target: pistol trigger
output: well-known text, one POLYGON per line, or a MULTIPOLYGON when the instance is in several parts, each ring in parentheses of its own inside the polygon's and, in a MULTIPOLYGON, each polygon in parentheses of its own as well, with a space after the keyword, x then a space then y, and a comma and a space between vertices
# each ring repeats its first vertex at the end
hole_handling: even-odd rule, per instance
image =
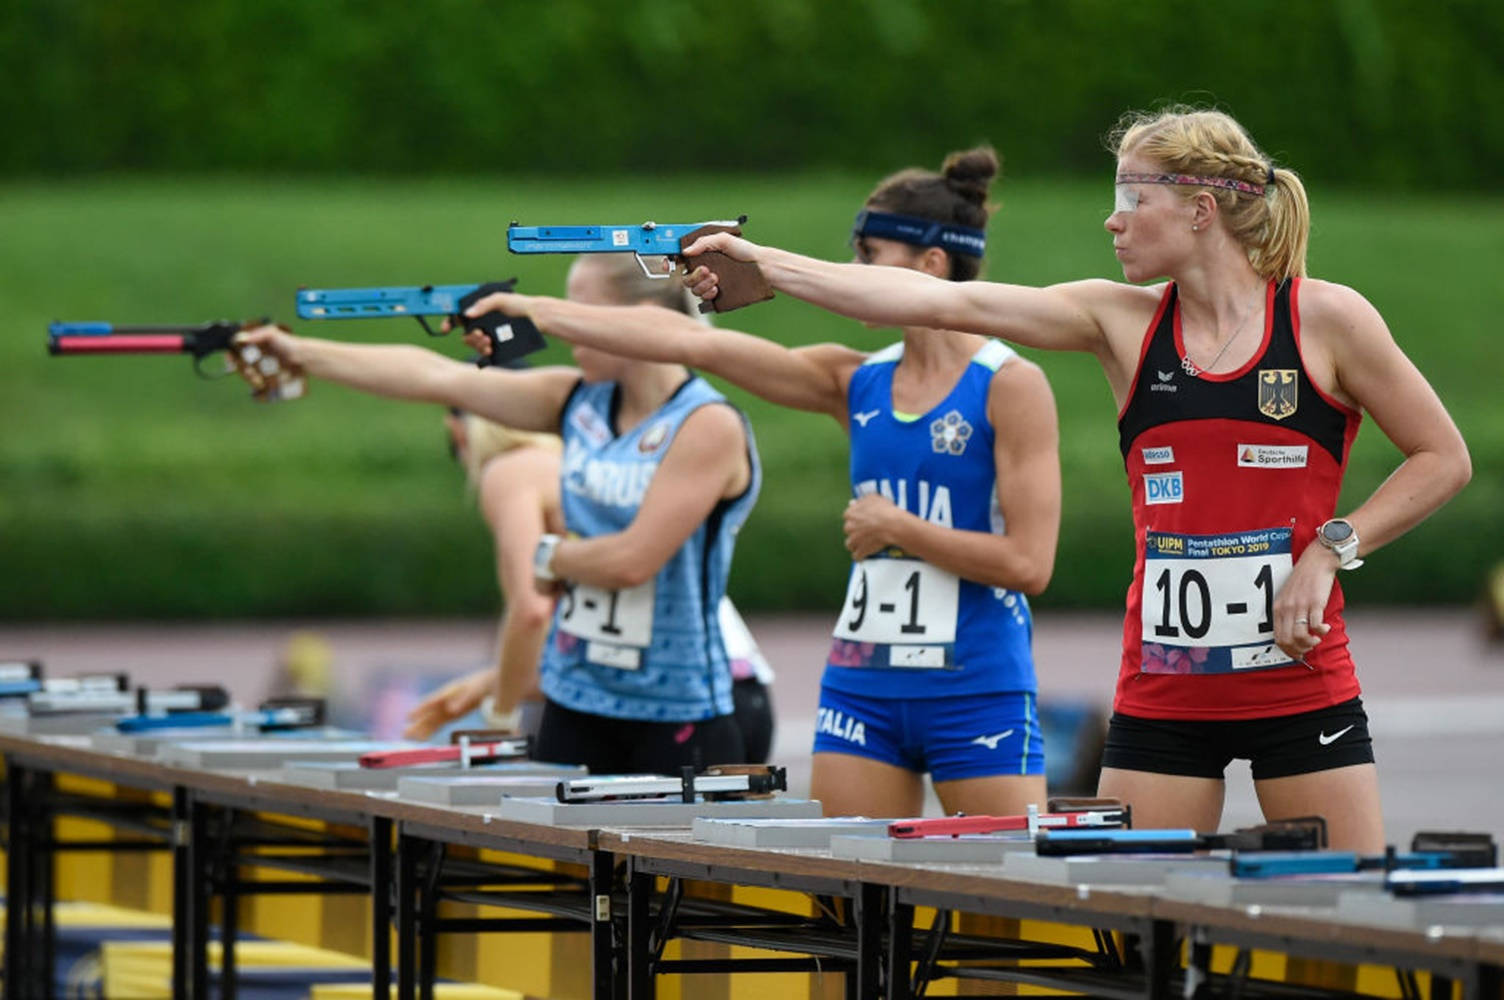
POLYGON ((227 350, 223 358, 223 369, 216 373, 211 373, 203 368, 204 361, 211 355, 199 355, 194 358, 193 365, 196 374, 201 378, 209 380, 225 377, 236 372, 237 368, 227 350))
POLYGON ((646 278, 653 280, 662 280, 668 278, 673 273, 672 255, 665 255, 666 264, 664 273, 655 273, 641 254, 634 251, 634 257, 646 278))

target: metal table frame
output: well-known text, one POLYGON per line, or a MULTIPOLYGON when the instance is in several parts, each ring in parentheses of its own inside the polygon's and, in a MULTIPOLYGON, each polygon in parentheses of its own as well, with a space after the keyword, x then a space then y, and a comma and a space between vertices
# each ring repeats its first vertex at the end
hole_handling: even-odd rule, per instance
POLYGON ((1431 996, 1484 1000, 1504 996, 1504 929, 1427 933, 1334 920, 1330 912, 1195 904, 1148 890, 1102 889, 1004 879, 1001 868, 845 861, 814 853, 696 844, 684 832, 551 827, 356 792, 334 792, 0 735, 5 767, 7 929, 3 999, 47 997, 53 973, 54 857, 65 851, 171 851, 173 860, 172 982, 175 997, 207 1000, 211 901, 219 894, 224 961, 220 996, 234 997, 237 900, 256 893, 333 892, 371 895, 373 997, 385 997, 394 974, 402 1000, 432 996, 437 936, 442 933, 577 931, 590 933, 594 998, 652 998, 657 974, 834 970, 846 973, 848 997, 909 1000, 941 976, 988 978, 1081 990, 1119 999, 1228 992, 1251 997, 1331 997, 1333 991, 1250 979, 1245 966, 1213 977, 1208 966, 1213 944, 1396 968, 1403 996, 1418 996, 1414 969, 1432 973, 1431 996), (915 907, 1055 922, 1093 928, 1096 951, 914 927, 915 907), (825 911, 815 917, 696 898, 684 892, 685 881, 794 890, 816 898, 825 911), (789 950, 794 957, 664 960, 663 945, 674 937, 789 950), (585 876, 574 878, 513 865, 446 860, 449 845, 464 845, 583 865, 585 876), (61 793, 54 777, 76 775, 170 796, 170 807, 61 793), (64 814, 99 820, 133 836, 123 840, 59 840, 51 824, 64 814), (536 918, 440 918, 437 903, 445 898, 543 912, 536 918), (255 814, 316 819, 357 831, 283 840, 276 825, 255 814), (241 877, 245 865, 313 872, 324 879, 313 884, 241 877), (293 841, 326 849, 315 861, 280 859, 264 849, 293 841), (1075 967, 1021 967, 1017 958, 1074 959, 1075 967), (542 881, 557 889, 544 895, 506 889, 542 881), (987 968, 973 964, 990 957, 1004 962, 987 968))

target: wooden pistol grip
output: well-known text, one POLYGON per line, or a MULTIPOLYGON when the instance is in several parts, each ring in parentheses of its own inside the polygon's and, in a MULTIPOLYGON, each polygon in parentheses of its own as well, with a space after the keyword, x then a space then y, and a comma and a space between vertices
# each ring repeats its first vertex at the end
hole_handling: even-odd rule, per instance
POLYGON ((459 745, 463 738, 468 738, 472 744, 489 743, 520 739, 514 731, 489 728, 474 728, 472 729, 457 729, 450 732, 449 740, 451 745, 459 745))
POLYGON ((253 398, 259 402, 266 402, 298 398, 303 395, 306 383, 302 368, 287 367, 274 355, 257 348, 232 343, 227 350, 229 365, 251 385, 253 398))
POLYGON ((772 772, 772 768, 765 764, 729 763, 723 764, 709 765, 700 773, 711 776, 748 775, 768 774, 772 772))
POLYGON ((1121 799, 1113 797, 1066 797, 1052 797, 1048 799, 1046 809, 1049 813, 1065 813, 1095 811, 1117 808, 1123 808, 1124 804, 1121 799))
MULTIPOLYGON (((719 290, 716 297, 700 304, 700 312, 725 312, 771 299, 774 295, 772 287, 755 263, 737 260, 722 252, 713 250, 683 257, 687 270, 704 265, 717 276, 719 290)), ((680 241, 681 251, 703 236, 721 232, 741 235, 740 226, 707 225, 696 229, 682 237, 680 241)))

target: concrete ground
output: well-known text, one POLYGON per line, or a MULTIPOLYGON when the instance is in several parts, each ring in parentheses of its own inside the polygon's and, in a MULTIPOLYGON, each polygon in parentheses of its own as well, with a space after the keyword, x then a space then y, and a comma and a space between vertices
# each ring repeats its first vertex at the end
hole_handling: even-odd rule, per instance
MULTIPOLYGON (((1349 614, 1352 643, 1375 740, 1389 839, 1404 846, 1419 829, 1484 830, 1504 838, 1504 778, 1504 644, 1486 645, 1478 616, 1468 609, 1369 609, 1349 614)), ((0 624, 0 658, 40 658, 53 677, 88 671, 127 670, 136 683, 220 682, 243 704, 254 704, 270 690, 289 637, 298 631, 317 633, 328 645, 336 694, 346 703, 361 706, 374 730, 390 732, 401 712, 402 698, 391 695, 394 687, 415 689, 486 663, 494 633, 494 622, 469 620, 228 624, 42 625, 0 624)), ((752 616, 748 623, 779 676, 773 694, 779 721, 773 760, 789 768, 791 791, 807 792, 815 704, 830 622, 823 616, 752 616)), ((1044 612, 1037 617, 1035 647, 1043 699, 1084 699, 1108 706, 1115 677, 1121 620, 1112 614, 1044 612)), ((1235 763, 1229 774, 1224 830, 1258 821, 1259 814, 1246 764, 1235 763)), ((938 804, 931 798, 927 812, 938 815, 938 804)))

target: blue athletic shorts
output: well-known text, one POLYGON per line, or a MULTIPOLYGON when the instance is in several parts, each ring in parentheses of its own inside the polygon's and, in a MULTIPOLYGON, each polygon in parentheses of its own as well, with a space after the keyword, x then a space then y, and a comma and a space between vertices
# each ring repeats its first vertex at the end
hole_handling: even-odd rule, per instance
POLYGON ((866 757, 914 772, 928 772, 935 782, 1005 775, 1036 775, 1044 773, 1043 741, 1034 693, 1028 692, 985 693, 932 698, 875 699, 822 687, 817 715, 813 752, 836 752, 866 757))

